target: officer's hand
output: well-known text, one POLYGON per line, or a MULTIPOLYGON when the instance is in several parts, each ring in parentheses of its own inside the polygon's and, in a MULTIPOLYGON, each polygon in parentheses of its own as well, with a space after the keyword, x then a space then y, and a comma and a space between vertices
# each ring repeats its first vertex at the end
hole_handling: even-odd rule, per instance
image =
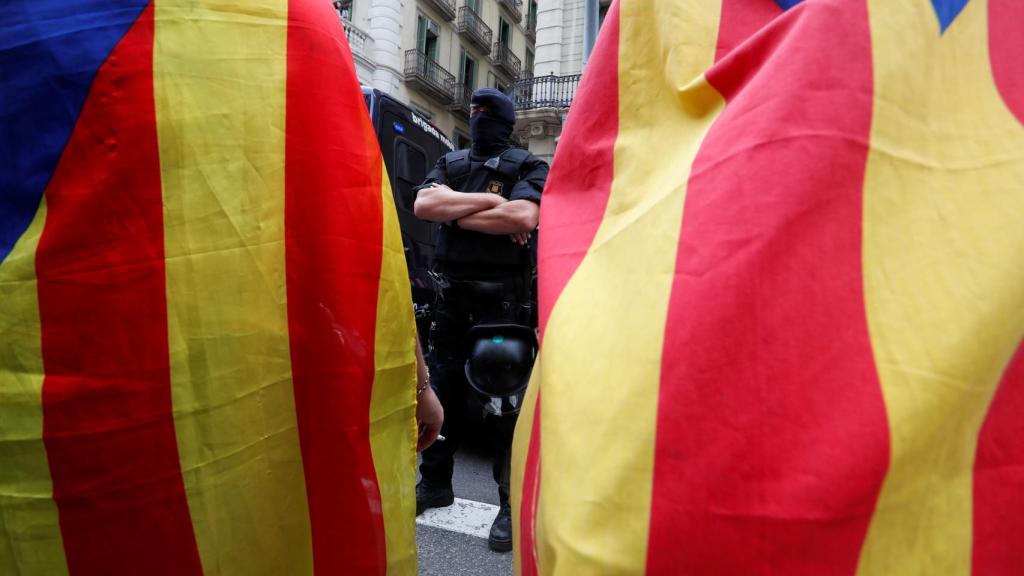
POLYGON ((530 233, 514 233, 509 236, 512 241, 518 245, 523 246, 527 244, 530 237, 530 233))
POLYGON ((432 183, 432 184, 426 187, 419 190, 416 195, 417 200, 426 198, 434 194, 439 192, 443 189, 442 186, 436 183, 432 183))
POLYGON ((432 445, 439 435, 444 419, 444 411, 432 387, 428 386, 417 398, 416 418, 419 432, 417 447, 417 451, 421 451, 432 445))
POLYGON ((442 191, 446 191, 451 192, 452 190, 450 187, 444 184, 438 183, 435 182, 428 187, 421 190, 420 192, 426 191, 433 192, 442 191))

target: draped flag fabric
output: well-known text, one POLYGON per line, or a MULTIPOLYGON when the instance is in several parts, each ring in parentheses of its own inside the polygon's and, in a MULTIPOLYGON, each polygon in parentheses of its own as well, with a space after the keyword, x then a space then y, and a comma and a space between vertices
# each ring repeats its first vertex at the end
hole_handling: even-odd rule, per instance
POLYGON ((699 574, 1011 576, 1024 573, 1024 33, 1024 3, 1014 0, 619 0, 610 9, 568 117, 545 192, 539 264, 542 347, 516 437, 513 483, 518 572, 523 575, 699 574))
POLYGON ((415 395, 414 324, 404 258, 389 185, 340 23, 329 2, 318 0, 15 0, 0 7, 0 556, 0 574, 8 575, 383 574, 413 574, 416 570, 414 534, 415 395))

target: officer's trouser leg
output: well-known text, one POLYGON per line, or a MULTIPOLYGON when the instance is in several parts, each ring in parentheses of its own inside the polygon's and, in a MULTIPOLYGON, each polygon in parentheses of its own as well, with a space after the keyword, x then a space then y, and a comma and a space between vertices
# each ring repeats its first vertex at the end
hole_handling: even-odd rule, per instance
POLYGON ((431 376, 444 411, 444 420, 440 434, 445 437, 445 441, 437 441, 422 453, 422 461, 420 469, 423 478, 430 484, 440 487, 450 487, 454 465, 454 455, 461 443, 466 425, 466 406, 465 387, 458 377, 445 362, 439 362, 432 367, 431 376))
POLYGON ((439 487, 450 488, 454 466, 454 455, 461 443, 465 432, 467 413, 467 388, 464 375, 464 359, 450 354, 456 350, 458 340, 453 335, 460 334, 457 322, 442 308, 437 310, 434 324, 430 333, 431 351, 429 364, 431 384, 435 387, 444 411, 444 421, 440 432, 446 439, 435 443, 422 453, 421 474, 428 484, 439 487))
POLYGON ((518 414, 510 414, 499 417, 488 416, 488 420, 492 420, 493 431, 492 436, 495 442, 494 458, 492 469, 494 479, 498 485, 499 501, 502 505, 509 503, 511 459, 511 449, 513 434, 518 414))

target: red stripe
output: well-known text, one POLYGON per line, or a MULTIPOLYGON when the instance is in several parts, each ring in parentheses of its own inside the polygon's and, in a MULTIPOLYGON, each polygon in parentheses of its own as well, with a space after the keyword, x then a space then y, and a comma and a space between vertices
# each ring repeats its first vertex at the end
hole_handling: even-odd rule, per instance
POLYGON ((886 415, 868 336, 861 272, 862 190, 872 107, 872 65, 867 13, 863 1, 823 0, 795 8, 714 66, 707 78, 729 102, 701 147, 688 187, 664 349, 658 420, 648 565, 650 574, 853 574, 887 466, 889 448, 886 415))
MULTIPOLYGON (((569 114, 543 195, 538 265, 539 319, 541 340, 552 309, 563 289, 584 258, 603 219, 613 180, 614 147, 618 132, 618 89, 619 3, 614 1, 607 15, 588 67, 580 83, 574 100, 587 104, 587 114, 569 114)), ((526 459, 520 507, 520 567, 523 576, 534 576, 539 573, 536 561, 535 531, 537 500, 541 478, 541 397, 539 391, 526 459)))
MULTIPOLYGON (((1004 375, 980 433, 975 464, 974 491, 973 573, 979 575, 1010 574, 1024 565, 1024 456, 1024 421, 1021 417, 1024 412, 1024 344, 1021 344, 1004 375)), ((989 0, 989 49, 994 81, 1006 104, 1019 120, 1024 124, 1024 75, 1019 64, 1024 58, 1024 37, 1019 30, 1024 21, 1024 4, 1017 0, 989 0)))
POLYGON ((1020 122, 1024 125, 1024 74, 1020 65, 1024 60, 1024 36, 1021 32, 1021 28, 1024 24, 1024 3, 1019 0, 989 0, 989 12, 988 16, 990 60, 994 79, 1004 101, 1020 122))
POLYGON ((521 576, 537 576, 539 572, 536 543, 535 539, 536 527, 537 492, 540 482, 540 437, 541 395, 538 391, 530 434, 522 487, 520 511, 520 560, 521 576))
POLYGON ((45 377, 43 388, 44 435, 70 574, 198 574, 202 573, 181 474, 172 411, 167 335, 162 196, 152 81, 153 6, 146 9, 99 70, 81 116, 46 193, 47 219, 36 257, 45 377))
POLYGON ((782 13, 782 9, 775 0, 722 0, 722 6, 715 62, 719 61, 766 26, 770 21, 782 13))
POLYGON ((1024 344, 1022 344, 1005 372, 980 433, 975 464, 974 493, 973 573, 979 576, 1016 573, 1024 564, 1024 440, 1024 344))
POLYGON ((386 570, 386 547, 380 497, 369 439, 369 419, 374 370, 376 313, 382 253, 381 157, 356 78, 352 57, 336 16, 327 2, 294 0, 289 3, 288 66, 286 115, 285 226, 288 310, 294 389, 312 532, 315 571, 320 574, 383 574, 386 570))

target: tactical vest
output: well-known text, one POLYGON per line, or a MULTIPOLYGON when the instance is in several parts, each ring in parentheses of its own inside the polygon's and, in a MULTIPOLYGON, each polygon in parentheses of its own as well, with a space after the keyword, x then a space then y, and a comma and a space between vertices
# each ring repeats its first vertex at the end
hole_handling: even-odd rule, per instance
MULTIPOLYGON (((439 231, 435 254, 435 266, 437 270, 456 277, 475 278, 492 278, 523 275, 524 267, 530 267, 530 248, 518 246, 505 235, 491 235, 463 229, 453 226, 442 225, 439 231)), ((447 185, 454 190, 469 192, 492 192, 508 198, 514 186, 520 179, 523 165, 532 155, 526 150, 511 148, 483 162, 471 161, 469 150, 461 150, 445 154, 447 185)))
MULTIPOLYGON (((483 163, 483 167, 503 182, 510 182, 514 185, 520 178, 523 163, 533 155, 529 151, 517 148, 509 148, 497 156, 489 159, 483 163)), ((445 154, 446 171, 449 185, 453 189, 473 192, 492 191, 481 189, 474 189, 470 187, 460 188, 464 183, 477 184, 463 179, 473 176, 483 176, 487 173, 482 171, 478 174, 470 174, 471 170, 470 149, 464 149, 445 154)), ((507 198, 510 189, 503 194, 507 198)))

